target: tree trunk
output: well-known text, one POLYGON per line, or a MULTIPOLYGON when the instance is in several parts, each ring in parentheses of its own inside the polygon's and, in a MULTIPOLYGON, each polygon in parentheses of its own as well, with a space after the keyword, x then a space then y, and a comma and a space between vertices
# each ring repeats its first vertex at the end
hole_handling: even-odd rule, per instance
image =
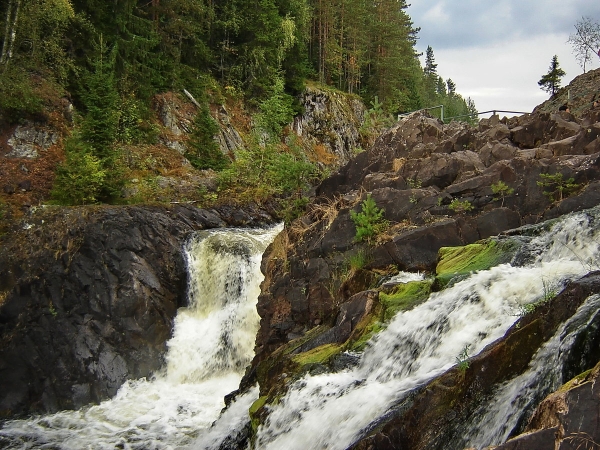
POLYGON ((9 43, 11 35, 11 30, 13 26, 12 17, 12 12, 15 4, 15 0, 9 0, 7 7, 6 19, 5 26, 5 33, 3 42, 2 51, 0 55, 0 64, 7 62, 7 56, 9 47, 9 43))

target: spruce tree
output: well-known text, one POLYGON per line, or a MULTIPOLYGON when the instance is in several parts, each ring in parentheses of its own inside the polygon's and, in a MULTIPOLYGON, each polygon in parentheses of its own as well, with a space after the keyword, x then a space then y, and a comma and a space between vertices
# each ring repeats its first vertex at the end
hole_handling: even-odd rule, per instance
POLYGON ((224 155, 214 137, 219 131, 219 126, 211 116, 207 102, 203 102, 200 109, 195 117, 194 126, 187 147, 187 151, 184 156, 188 159, 193 166, 198 169, 211 169, 219 171, 225 168, 229 163, 229 159, 224 155))
POLYGON ((97 56, 91 63, 92 69, 83 77, 84 85, 81 97, 86 109, 85 117, 82 123, 80 136, 85 147, 90 149, 90 154, 99 161, 102 169, 106 173, 99 194, 96 196, 98 200, 107 201, 119 196, 124 183, 122 166, 120 162, 121 153, 116 144, 119 122, 119 96, 114 77, 115 61, 117 50, 114 45, 110 50, 101 34, 96 48, 97 56))
POLYGON ((438 66, 435 62, 434 54, 433 50, 431 46, 428 46, 426 52, 426 57, 425 64, 424 73, 426 76, 430 76, 437 75, 437 66, 438 66))
POLYGON ((92 147, 96 157, 103 159, 110 158, 117 133, 118 125, 118 108, 119 96, 114 79, 115 48, 109 50, 104 38, 100 35, 96 58, 91 61, 92 68, 84 77, 84 90, 81 95, 86 111, 85 119, 82 124, 81 135, 83 140, 92 147))
POLYGON ((566 73, 559 66, 557 55, 554 55, 551 62, 548 73, 542 76, 542 78, 537 82, 541 89, 551 94, 551 96, 554 96, 560 87, 561 79, 566 73))

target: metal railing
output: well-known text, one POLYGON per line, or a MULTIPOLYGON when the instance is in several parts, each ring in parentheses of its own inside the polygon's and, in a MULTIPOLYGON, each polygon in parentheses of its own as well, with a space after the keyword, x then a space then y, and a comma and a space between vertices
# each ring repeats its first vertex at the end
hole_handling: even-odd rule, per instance
POLYGON ((528 112, 511 111, 503 110, 492 110, 481 112, 474 113, 455 116, 444 118, 444 105, 431 106, 433 107, 424 108, 406 113, 398 114, 397 120, 401 120, 402 118, 406 117, 415 112, 423 111, 427 111, 440 108, 441 112, 440 114, 440 118, 442 122, 450 121, 454 119, 469 117, 475 117, 480 115, 492 113, 493 115, 497 115, 497 113, 520 114, 531 114, 528 112))

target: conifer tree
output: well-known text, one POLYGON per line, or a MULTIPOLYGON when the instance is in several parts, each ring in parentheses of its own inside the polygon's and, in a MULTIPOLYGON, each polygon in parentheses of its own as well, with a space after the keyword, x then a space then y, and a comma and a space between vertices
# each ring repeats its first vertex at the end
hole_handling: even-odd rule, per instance
POLYGON ((92 68, 84 77, 84 91, 80 94, 86 108, 86 114, 82 126, 81 134, 84 141, 91 145, 96 156, 104 160, 111 156, 113 145, 116 139, 118 124, 118 107, 119 97, 114 78, 114 68, 116 52, 116 47, 110 50, 101 34, 96 51, 98 55, 91 62, 92 68))
POLYGON ((214 138, 219 131, 219 126, 211 116, 207 102, 203 102, 200 109, 195 117, 194 126, 188 144, 188 149, 185 156, 196 169, 206 169, 221 170, 228 166, 229 160, 222 152, 218 144, 214 138))
POLYGON ((542 76, 542 78, 537 82, 541 89, 547 92, 552 96, 554 96, 560 87, 561 79, 566 74, 564 70, 560 68, 558 60, 557 55, 554 55, 551 62, 548 73, 542 76))
POLYGON ((426 58, 425 62, 424 73, 426 76, 430 76, 437 75, 437 68, 438 64, 435 63, 434 53, 432 47, 428 45, 426 52, 426 58))

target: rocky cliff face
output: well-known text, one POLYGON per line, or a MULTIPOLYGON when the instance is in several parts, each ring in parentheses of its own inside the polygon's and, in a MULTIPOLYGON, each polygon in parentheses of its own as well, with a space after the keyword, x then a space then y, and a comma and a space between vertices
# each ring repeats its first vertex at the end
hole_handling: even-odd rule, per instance
POLYGON ((203 210, 192 207, 120 207, 42 208, 25 219, 24 229, 11 233, 11 241, 5 240, 0 250, 0 417, 9 417, 74 408, 111 397, 126 379, 149 376, 161 366, 177 307, 185 304, 186 270, 181 248, 188 235, 195 230, 227 226, 254 226, 273 222, 271 215, 263 209, 222 207, 216 210, 203 210))
MULTIPOLYGON (((596 206, 600 201, 600 109, 589 104, 576 113, 540 112, 510 119, 495 117, 481 121, 477 127, 457 123, 445 124, 424 114, 416 113, 399 122, 380 137, 370 151, 361 153, 320 185, 306 215, 291 225, 275 242, 264 258, 263 267, 266 277, 258 305, 261 322, 256 344, 256 357, 241 387, 259 381, 262 405, 280 397, 297 375, 312 370, 329 370, 344 366, 335 355, 346 349, 357 349, 376 328, 373 318, 393 313, 393 306, 382 301, 380 294, 387 291, 382 281, 401 270, 434 272, 440 247, 466 245, 522 225, 539 223, 566 213, 596 206), (359 211, 368 193, 384 211, 390 226, 369 244, 355 242, 356 228, 350 213, 359 211)), ((443 439, 433 442, 424 431, 451 420, 457 413, 448 414, 441 406, 459 400, 436 397, 434 385, 423 390, 423 400, 417 400, 407 422, 390 422, 356 448, 425 448, 443 448, 443 439)), ((533 335, 546 335, 554 325, 545 331, 530 328, 528 332, 514 330, 505 337, 509 342, 513 333, 530 342, 533 335)), ((508 360, 519 357, 508 351, 502 360, 510 369, 499 367, 494 376, 516 367, 508 360)), ((448 374, 449 379, 439 381, 440 391, 457 384, 456 374, 448 374)), ((262 407, 252 413, 253 421, 261 422, 269 411, 262 407)), ((472 390, 449 391, 468 403, 472 390)), ((587 293, 599 291, 596 278, 594 283, 583 282, 587 293)), ((502 379, 482 383, 483 392, 502 379)), ((493 352, 502 352, 501 346, 481 358, 494 358, 493 352)), ((440 286, 425 286, 424 295, 440 286)), ((593 73, 587 76, 600 89, 593 73)), ((580 301, 586 296, 573 293, 580 301)), ((445 431, 433 433, 438 439, 445 431)), ((410 294, 416 300, 424 296, 410 294)))
POLYGON ((360 98, 338 92, 322 90, 315 87, 307 87, 300 100, 304 110, 303 114, 295 118, 291 129, 300 137, 309 154, 313 154, 314 159, 329 166, 339 167, 347 163, 351 158, 362 146, 360 129, 364 121, 366 109, 360 98))

